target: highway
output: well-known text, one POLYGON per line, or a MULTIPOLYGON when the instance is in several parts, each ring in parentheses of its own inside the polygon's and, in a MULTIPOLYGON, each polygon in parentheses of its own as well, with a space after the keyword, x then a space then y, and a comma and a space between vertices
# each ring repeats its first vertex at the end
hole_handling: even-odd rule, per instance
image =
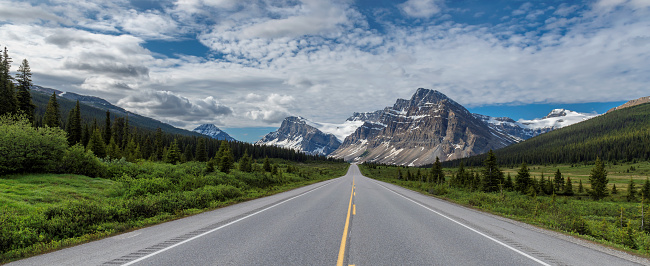
POLYGON ((352 165, 346 176, 275 195, 239 204, 139 230, 15 262, 8 265, 650 265, 648 260, 579 239, 467 208, 389 184, 362 177, 356 165, 352 165))

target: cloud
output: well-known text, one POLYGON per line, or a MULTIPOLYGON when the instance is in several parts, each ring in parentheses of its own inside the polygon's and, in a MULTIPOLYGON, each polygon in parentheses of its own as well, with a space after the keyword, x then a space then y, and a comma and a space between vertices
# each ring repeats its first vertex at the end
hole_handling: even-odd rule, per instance
POLYGON ((292 105, 295 100, 293 96, 285 95, 281 95, 273 93, 267 96, 258 95, 258 94, 251 93, 246 96, 247 103, 246 104, 250 106, 252 110, 246 112, 246 116, 254 120, 258 120, 268 124, 278 123, 291 114, 288 108, 292 105))
POLYGON ((442 1, 436 0, 409 0, 397 6, 401 9, 401 11, 403 12, 408 16, 416 18, 428 18, 432 16, 441 12, 442 1))
POLYGON ((169 91, 163 91, 145 90, 132 93, 128 96, 118 101, 117 104, 132 112, 168 121, 173 123, 186 125, 186 122, 197 124, 203 121, 208 121, 212 122, 217 121, 223 117, 233 115, 233 109, 224 105, 211 96, 201 99, 190 99, 169 91))

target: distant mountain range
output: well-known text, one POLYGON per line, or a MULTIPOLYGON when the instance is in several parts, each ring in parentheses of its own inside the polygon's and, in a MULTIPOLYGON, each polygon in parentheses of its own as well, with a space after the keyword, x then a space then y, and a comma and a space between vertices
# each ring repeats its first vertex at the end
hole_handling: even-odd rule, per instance
POLYGON ((356 162, 368 161, 392 164, 417 166, 431 164, 437 156, 443 161, 467 157, 507 146, 559 128, 565 127, 597 116, 596 114, 585 114, 563 109, 552 110, 547 116, 539 119, 516 121, 507 117, 493 117, 477 114, 472 114, 464 107, 438 91, 419 88, 409 100, 398 99, 394 105, 374 112, 355 113, 342 124, 317 123, 301 117, 290 117, 285 120, 277 131, 268 134, 256 143, 263 145, 274 145, 290 148, 312 154, 321 154, 356 162))

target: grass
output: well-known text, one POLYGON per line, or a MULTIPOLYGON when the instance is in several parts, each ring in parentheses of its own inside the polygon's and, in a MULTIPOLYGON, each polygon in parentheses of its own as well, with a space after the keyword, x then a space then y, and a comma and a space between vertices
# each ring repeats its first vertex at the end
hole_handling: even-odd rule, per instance
MULTIPOLYGON (((549 229, 588 239, 642 256, 650 256, 650 216, 648 212, 649 203, 643 203, 644 216, 640 215, 642 206, 640 201, 628 202, 624 199, 630 178, 634 178, 638 190, 650 172, 650 162, 639 162, 629 164, 608 165, 609 188, 615 183, 620 194, 607 196, 604 200, 593 201, 586 192, 572 196, 552 195, 523 195, 518 192, 508 191, 502 193, 488 193, 462 188, 452 187, 447 183, 442 185, 397 179, 397 167, 391 166, 370 167, 362 165, 360 168, 363 175, 441 198, 463 205, 549 229), (636 169, 627 173, 632 166, 636 169), (643 218, 643 227, 640 225, 643 218)), ((593 166, 587 165, 533 165, 529 167, 532 176, 539 178, 541 174, 552 179, 558 168, 565 178, 569 175, 574 182, 573 189, 576 193, 578 180, 582 180, 584 188, 589 188, 588 176, 593 166)), ((519 167, 514 168, 502 168, 506 175, 509 171, 513 180, 519 167)), ((406 176, 408 170, 413 176, 418 170, 414 168, 401 168, 402 175, 406 176)), ((457 169, 445 169, 446 179, 450 178, 457 169)), ((420 169, 422 174, 428 174, 429 169, 420 169)), ((468 171, 480 172, 481 168, 475 168, 468 171)))
MULTIPOLYGON (((219 172, 205 172, 205 164, 196 162, 179 165, 145 162, 137 164, 123 163, 107 163, 109 172, 113 175, 111 179, 93 178, 79 175, 57 174, 29 174, 4 176, 0 177, 0 203, 3 208, 0 212, 0 243, 2 247, 0 263, 4 263, 136 229, 253 199, 278 193, 344 175, 349 165, 342 163, 315 163, 301 164, 274 159, 273 164, 279 169, 279 174, 261 172, 246 173, 235 170, 228 174, 219 172), (260 179, 267 180, 262 185, 260 179)), ((254 168, 261 170, 261 164, 257 163, 254 168)))

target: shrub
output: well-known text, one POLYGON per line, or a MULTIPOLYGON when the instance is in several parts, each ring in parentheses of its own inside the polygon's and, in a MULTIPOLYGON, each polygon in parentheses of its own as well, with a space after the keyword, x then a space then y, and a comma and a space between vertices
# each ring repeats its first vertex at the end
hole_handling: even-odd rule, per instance
POLYGON ((81 144, 77 144, 67 149, 61 161, 62 167, 62 172, 67 173, 85 175, 91 177, 104 177, 106 174, 106 168, 104 164, 90 151, 86 151, 81 144))
POLYGON ((62 129, 49 127, 39 128, 32 127, 30 122, 23 116, 7 115, 0 117, 0 174, 14 173, 19 172, 33 172, 50 171, 55 169, 59 161, 67 146, 66 134, 62 129))

